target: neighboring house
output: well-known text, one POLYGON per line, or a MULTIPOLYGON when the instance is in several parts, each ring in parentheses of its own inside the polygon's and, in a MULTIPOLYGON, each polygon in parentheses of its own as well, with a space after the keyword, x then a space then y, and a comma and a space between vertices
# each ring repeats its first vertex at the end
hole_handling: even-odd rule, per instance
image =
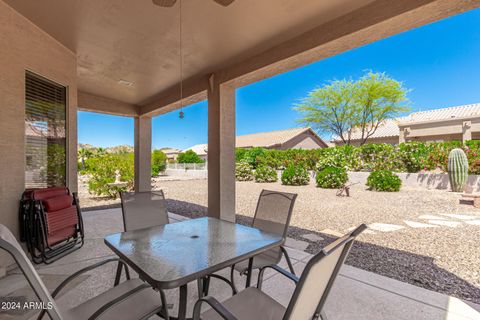
POLYGON ((295 128, 290 129, 245 135, 236 137, 236 147, 241 148, 263 147, 263 148, 283 150, 290 149, 306 149, 308 150, 313 149, 326 148, 329 146, 310 128, 295 128))
POLYGON ((199 144, 195 145, 182 151, 183 152, 190 150, 194 151, 201 159, 206 161, 207 159, 208 144, 199 144))
POLYGON ((160 150, 166 155, 168 160, 176 160, 178 155, 178 154, 182 152, 180 149, 172 148, 161 148, 160 150))
MULTIPOLYGON (((376 131, 367 141, 367 143, 383 143, 396 144, 411 141, 463 141, 480 139, 480 103, 425 111, 415 112, 407 116, 386 121, 379 126, 376 131)), ((351 138, 351 145, 359 145, 361 142, 361 130, 353 130, 351 138)), ((338 138, 332 141, 337 145, 343 145, 342 140, 338 138)))
MULTIPOLYGON (((290 129, 245 135, 236 137, 236 148, 249 148, 260 147, 270 149, 284 150, 289 149, 304 149, 308 150, 313 149, 326 148, 330 146, 325 142, 310 128, 293 128, 295 129, 290 129)), ((207 160, 208 144, 198 144, 182 151, 192 150, 198 154, 202 159, 207 160)))

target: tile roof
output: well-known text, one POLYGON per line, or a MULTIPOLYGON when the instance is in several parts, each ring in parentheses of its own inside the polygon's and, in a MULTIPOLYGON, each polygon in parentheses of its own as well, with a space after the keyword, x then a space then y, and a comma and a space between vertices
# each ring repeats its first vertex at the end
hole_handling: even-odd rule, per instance
POLYGON ((445 108, 425 111, 415 112, 404 118, 404 120, 400 122, 403 123, 431 121, 437 121, 453 119, 458 118, 466 118, 471 117, 480 116, 480 103, 472 104, 445 108))
MULTIPOLYGON (((396 119, 390 119, 385 121, 378 127, 373 135, 368 138, 370 139, 375 138, 392 137, 399 136, 399 130, 398 123, 406 118, 398 118, 396 119)), ((353 130, 351 136, 351 140, 360 140, 362 136, 362 133, 359 127, 353 130)), ((334 141, 341 141, 341 138, 334 138, 334 141)))
MULTIPOLYGON (((303 133, 312 130, 309 128, 294 128, 290 129, 275 131, 265 132, 246 135, 238 136, 236 138, 236 147, 243 148, 259 147, 270 148, 281 145, 289 141, 294 138, 303 133)), ((206 154, 208 151, 208 144, 198 144, 184 150, 194 150, 197 154, 202 155, 206 154)), ((328 145, 324 142, 326 147, 328 145)), ((321 138, 317 137, 322 141, 321 138)))
MULTIPOLYGON (((386 121, 378 127, 376 131, 370 138, 379 138, 399 136, 399 125, 407 125, 412 123, 441 121, 458 118, 480 117, 480 103, 472 104, 425 111, 415 112, 407 116, 389 120, 386 121)), ((361 130, 357 129, 352 134, 351 140, 357 140, 361 139, 361 130)), ((333 141, 340 141, 339 137, 334 139, 333 141)))
POLYGON ((309 128, 294 128, 290 129, 275 131, 265 132, 246 135, 238 136, 236 138, 236 146, 241 148, 256 147, 263 147, 268 148, 280 145, 311 129, 309 128))
POLYGON ((208 144, 198 144, 196 145, 195 145, 182 151, 183 152, 190 150, 194 151, 197 155, 202 156, 207 155, 208 149, 208 144))

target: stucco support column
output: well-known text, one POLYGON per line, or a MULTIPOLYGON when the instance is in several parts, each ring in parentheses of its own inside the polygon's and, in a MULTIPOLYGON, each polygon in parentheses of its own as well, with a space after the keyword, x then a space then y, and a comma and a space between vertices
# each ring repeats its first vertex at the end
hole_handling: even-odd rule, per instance
POLYGON ((151 191, 151 153, 152 131, 151 124, 152 120, 151 117, 135 117, 134 124, 134 175, 135 173, 134 184, 135 191, 151 191))
POLYGON ((405 141, 405 132, 406 128, 400 128, 399 133, 399 144, 404 143, 405 141))
POLYGON ((211 75, 209 79, 208 94, 208 216, 222 219, 233 222, 235 221, 235 89, 232 85, 218 83, 215 75, 211 75))
POLYGON ((472 140, 472 136, 471 121, 464 121, 462 127, 462 142, 464 143, 469 140, 472 140))

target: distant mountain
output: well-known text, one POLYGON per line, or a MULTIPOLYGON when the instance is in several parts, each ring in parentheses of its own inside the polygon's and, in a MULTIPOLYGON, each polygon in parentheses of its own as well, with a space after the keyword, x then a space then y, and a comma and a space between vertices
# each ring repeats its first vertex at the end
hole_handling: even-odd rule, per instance
POLYGON ((78 149, 86 149, 91 151, 95 151, 99 149, 103 149, 107 153, 111 153, 115 154, 122 153, 133 153, 134 151, 134 147, 129 145, 122 145, 104 148, 96 147, 92 145, 88 144, 80 144, 82 143, 78 144, 78 149))

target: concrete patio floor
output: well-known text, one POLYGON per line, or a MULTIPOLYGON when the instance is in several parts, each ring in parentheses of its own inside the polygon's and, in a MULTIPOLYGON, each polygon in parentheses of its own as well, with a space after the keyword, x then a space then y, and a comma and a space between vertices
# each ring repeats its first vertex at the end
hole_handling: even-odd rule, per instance
MULTIPOLYGON (((404 319, 467 320, 480 319, 480 306, 438 293, 430 291, 369 272, 345 265, 336 281, 326 305, 326 314, 330 320, 355 319, 404 319)), ((83 248, 49 265, 38 265, 37 269, 51 291, 52 289, 68 275, 84 267, 112 256, 112 252, 102 243, 105 235, 123 230, 120 208, 87 212, 83 213, 86 233, 86 241, 83 248)), ((116 266, 111 264, 87 273, 67 288, 57 301, 61 308, 70 308, 112 287, 116 266)), ((293 282, 271 271, 266 273, 263 290, 285 306, 288 302, 294 290, 293 282)), ((18 269, 14 269, 5 277, 0 280, 0 297, 24 297, 28 301, 34 296, 18 269)), ((296 272, 300 274, 311 256, 307 253, 287 246, 296 272)), ((229 288, 223 283, 212 279, 210 294, 221 301, 231 295, 229 288)), ((34 312, 7 313, 0 311, 0 319, 34 319, 34 312)), ((168 290, 167 295, 168 302, 172 304, 171 314, 175 314, 178 301, 178 290, 168 290)), ((196 298, 196 282, 189 285, 189 316, 196 298)), ((170 218, 173 224, 186 218, 171 213, 170 218)), ((243 284, 245 279, 237 276, 237 284, 243 284)), ((229 271, 223 270, 220 274, 227 275, 229 271)), ((286 263, 282 260, 281 265, 286 268, 286 263)))

